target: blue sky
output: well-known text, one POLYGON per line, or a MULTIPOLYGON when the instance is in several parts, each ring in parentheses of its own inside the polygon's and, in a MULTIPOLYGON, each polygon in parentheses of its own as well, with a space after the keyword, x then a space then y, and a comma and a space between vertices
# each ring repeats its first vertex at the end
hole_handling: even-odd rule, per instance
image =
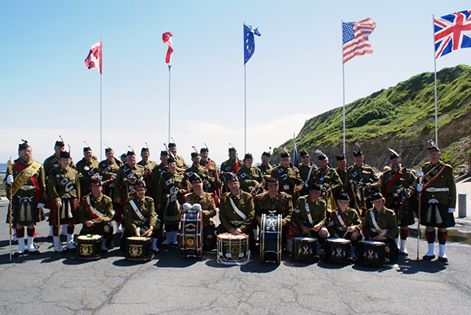
MULTIPOLYGON (((433 70, 432 14, 441 15, 471 8, 469 1, 295 1, 13 1, 1 0, 0 5, 0 39, 4 47, 0 51, 0 108, 2 113, 0 161, 16 155, 17 144, 22 137, 33 143, 36 158, 42 160, 52 152, 53 143, 59 133, 71 144, 74 158, 79 159, 84 141, 94 147, 98 156, 99 136, 99 77, 96 71, 86 69, 83 62, 91 45, 102 37, 104 58, 103 73, 104 142, 122 153, 129 145, 137 150, 147 142, 155 160, 167 139, 168 71, 163 61, 166 49, 161 40, 161 32, 172 31, 175 50, 172 72, 172 135, 185 159, 189 160, 192 144, 200 148, 206 141, 217 163, 227 157, 227 143, 233 143, 243 156, 243 71, 242 26, 243 22, 259 27, 262 36, 256 38, 255 54, 247 65, 248 137, 247 150, 257 156, 269 146, 277 146, 299 131, 305 119, 342 105, 341 66, 341 21, 355 21, 368 16, 376 21, 377 27, 370 38, 375 54, 356 58, 346 64, 346 97, 348 102, 367 95, 419 73, 433 70)), ((471 48, 450 54, 438 60, 437 68, 471 63, 471 48)))

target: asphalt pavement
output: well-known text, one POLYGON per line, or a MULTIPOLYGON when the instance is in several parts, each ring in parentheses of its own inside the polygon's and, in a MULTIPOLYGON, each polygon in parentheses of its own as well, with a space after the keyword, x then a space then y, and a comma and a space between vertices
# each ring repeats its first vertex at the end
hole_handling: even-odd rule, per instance
MULTIPOLYGON (((244 266, 226 266, 217 264, 215 254, 206 254, 201 260, 180 258, 177 249, 163 250, 152 260, 142 264, 130 263, 123 258, 118 247, 110 252, 108 257, 95 261, 78 260, 75 253, 56 254, 52 250, 50 241, 43 237, 37 240, 41 254, 32 256, 24 256, 9 262, 8 227, 5 223, 6 207, 0 207, 0 220, 3 227, 0 232, 0 314, 193 314, 377 314, 468 314, 471 307, 471 246, 459 243, 449 243, 448 250, 449 263, 416 261, 415 249, 416 239, 410 238, 408 244, 410 258, 400 258, 397 267, 389 265, 379 269, 358 267, 352 265, 342 266, 332 265, 321 262, 314 264, 298 264, 286 258, 279 264, 261 264, 256 260, 244 266)), ((40 222, 38 230, 41 237, 46 235, 48 228, 46 222, 40 222)), ((421 241, 420 246, 421 255, 425 253, 426 242, 421 241)))

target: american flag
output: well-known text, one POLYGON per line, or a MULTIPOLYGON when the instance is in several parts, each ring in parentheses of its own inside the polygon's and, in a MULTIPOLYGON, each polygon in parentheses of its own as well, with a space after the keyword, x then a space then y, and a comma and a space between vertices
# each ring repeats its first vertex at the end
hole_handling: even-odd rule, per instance
POLYGON ((435 50, 435 57, 436 59, 461 48, 467 48, 471 47, 471 10, 466 10, 464 11, 458 12, 440 17, 441 18, 434 19, 434 28, 435 50))
POLYGON ((345 63, 356 56, 367 54, 371 54, 373 51, 372 47, 369 41, 368 36, 372 33, 376 26, 376 23, 370 18, 366 18, 358 22, 351 22, 343 23, 343 63, 345 63))

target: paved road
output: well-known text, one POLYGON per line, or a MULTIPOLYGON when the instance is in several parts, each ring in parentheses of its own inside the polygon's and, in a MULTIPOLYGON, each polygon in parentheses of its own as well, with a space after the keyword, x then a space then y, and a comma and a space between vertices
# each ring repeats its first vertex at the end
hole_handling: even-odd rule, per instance
MULTIPOLYGON (((388 266, 379 270, 345 266, 341 267, 323 264, 301 265, 285 260, 279 265, 261 265, 255 262, 239 267, 227 267, 216 264, 214 255, 209 254, 201 260, 181 259, 176 251, 160 252, 156 259, 144 264, 130 264, 121 257, 117 248, 108 258, 90 262, 77 261, 72 254, 55 255, 51 250, 50 243, 43 239, 39 243, 42 254, 8 262, 8 228, 4 225, 6 209, 0 208, 0 221, 3 227, 0 232, 0 314, 119 314, 123 313, 142 314, 203 314, 207 313, 242 314, 246 313, 269 314, 343 314, 351 313, 374 314, 440 314, 468 314, 471 307, 471 276, 469 264, 471 257, 471 246, 454 243, 449 246, 450 265, 444 265, 438 262, 420 262, 404 259, 400 261, 401 271, 388 266)), ((39 228, 41 236, 47 234, 47 227, 43 221, 39 228)), ((409 251, 414 251, 415 239, 409 241, 409 251)), ((423 243, 420 251, 426 250, 423 243)))

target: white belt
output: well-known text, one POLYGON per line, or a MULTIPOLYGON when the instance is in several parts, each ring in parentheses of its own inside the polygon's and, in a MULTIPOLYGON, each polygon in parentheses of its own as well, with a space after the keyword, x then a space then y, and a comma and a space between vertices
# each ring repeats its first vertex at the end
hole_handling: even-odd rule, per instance
POLYGON ((426 188, 425 191, 428 192, 448 192, 449 190, 449 188, 439 188, 429 187, 431 188, 426 188))
POLYGON ((24 185, 22 186, 18 189, 25 191, 37 189, 36 188, 34 185, 24 185))

